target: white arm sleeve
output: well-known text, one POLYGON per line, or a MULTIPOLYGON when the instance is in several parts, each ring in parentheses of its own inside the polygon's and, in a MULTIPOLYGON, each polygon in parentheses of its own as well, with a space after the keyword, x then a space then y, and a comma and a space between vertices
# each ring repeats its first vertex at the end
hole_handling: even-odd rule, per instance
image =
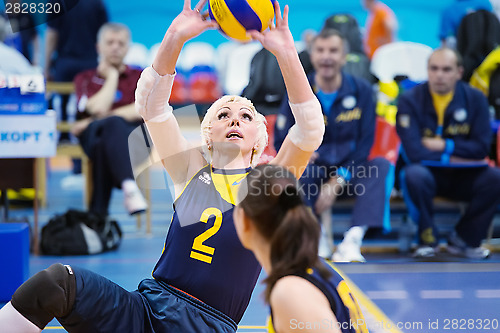
POLYGON ((316 97, 314 99, 298 104, 289 103, 290 107, 295 119, 295 124, 290 129, 288 135, 291 141, 302 150, 312 152, 319 148, 323 140, 323 136, 325 131, 325 127, 321 105, 316 97))
POLYGON ((150 66, 144 69, 137 83, 137 87, 135 93, 135 110, 141 115, 145 121, 162 122, 168 119, 172 114, 172 107, 168 104, 175 76, 175 74, 168 74, 161 76, 150 66))

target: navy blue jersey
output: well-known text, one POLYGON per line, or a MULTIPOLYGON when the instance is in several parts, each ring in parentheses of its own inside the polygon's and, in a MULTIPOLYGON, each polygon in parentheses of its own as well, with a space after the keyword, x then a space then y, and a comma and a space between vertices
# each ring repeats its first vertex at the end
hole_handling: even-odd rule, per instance
MULTIPOLYGON (((340 328, 343 333, 367 333, 368 331, 364 317, 349 287, 346 282, 334 267, 326 262, 325 260, 321 259, 321 264, 328 268, 330 272, 330 277, 326 279, 320 275, 316 269, 309 269, 307 273, 303 275, 297 275, 309 281, 322 291, 329 301, 331 308, 339 324, 334 324, 329 321, 324 321, 317 323, 308 323, 312 325, 317 325, 318 328, 325 328, 335 326, 340 328)), ((275 333, 271 318, 268 322, 268 333, 275 333)))
POLYGON ((229 170, 215 169, 208 165, 200 170, 188 183, 174 203, 174 213, 163 252, 153 272, 153 277, 163 281, 195 297, 225 314, 238 323, 247 307, 261 269, 252 252, 243 248, 237 236, 232 217, 238 187, 245 180, 249 170, 229 170))

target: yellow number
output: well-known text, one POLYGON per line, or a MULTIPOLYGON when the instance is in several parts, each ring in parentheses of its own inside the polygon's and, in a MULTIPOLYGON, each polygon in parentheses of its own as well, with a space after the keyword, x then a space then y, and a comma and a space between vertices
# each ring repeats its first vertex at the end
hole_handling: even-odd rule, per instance
POLYGON ((345 281, 341 281, 337 287, 337 290, 342 300, 345 305, 349 310, 349 314, 354 327, 356 332, 362 333, 366 333, 368 332, 364 318, 360 309, 357 303, 352 294, 350 289, 345 281))
POLYGON ((194 259, 202 261, 210 264, 212 260, 212 256, 215 250, 214 248, 203 244, 203 242, 210 238, 218 232, 222 224, 222 220, 223 214, 218 208, 211 207, 204 210, 200 218, 200 222, 207 223, 208 220, 212 215, 215 216, 215 221, 213 226, 195 238, 193 242, 192 250, 195 250, 206 254, 191 251, 190 257, 194 259))

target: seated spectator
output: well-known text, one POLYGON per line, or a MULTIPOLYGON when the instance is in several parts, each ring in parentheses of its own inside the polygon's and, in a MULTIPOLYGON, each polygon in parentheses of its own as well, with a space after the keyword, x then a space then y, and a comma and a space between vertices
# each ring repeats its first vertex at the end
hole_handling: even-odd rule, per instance
POLYGON ((97 68, 85 71, 77 75, 74 80, 76 93, 78 101, 78 120, 75 124, 72 131, 79 139, 83 149, 93 162, 93 190, 90 211, 100 214, 107 214, 113 186, 124 190, 126 210, 131 214, 145 211, 147 205, 134 179, 128 148, 128 135, 143 122, 134 107, 136 85, 141 73, 139 69, 132 69, 123 63, 131 38, 129 29, 124 25, 116 23, 107 23, 99 29, 97 48, 100 60, 97 68))
MULTIPOLYGON (((386 180, 390 167, 388 160, 380 158, 369 161, 367 159, 374 141, 375 121, 375 108, 374 95, 371 87, 367 81, 342 72, 342 68, 345 63, 346 51, 343 38, 337 30, 327 29, 320 32, 313 40, 311 51, 311 61, 315 70, 309 77, 310 83, 322 106, 326 127, 323 142, 305 171, 301 181, 306 192, 306 199, 320 219, 324 230, 328 230, 331 216, 330 210, 337 197, 344 194, 356 197, 352 218, 352 227, 344 234, 344 239, 333 255, 334 261, 365 261, 360 251, 361 243, 368 226, 381 227, 388 218, 386 207, 386 191, 391 191, 392 184, 387 188, 386 180)), ((275 140, 276 149, 280 147, 288 131, 294 123, 288 100, 285 97, 276 121, 275 140)), ((331 257, 331 244, 325 248, 325 244, 332 243, 331 235, 326 234, 322 240, 320 253, 321 257, 331 257)))
POLYGON ((483 259, 489 257, 489 250, 481 247, 500 201, 500 170, 488 166, 484 160, 490 151, 491 133, 488 103, 484 95, 460 80, 463 70, 460 56, 455 50, 448 48, 440 48, 433 52, 428 61, 428 81, 405 92, 399 97, 397 119, 397 131, 401 139, 405 154, 410 164, 403 169, 401 176, 402 188, 413 221, 418 224, 418 235, 419 245, 414 254, 415 257, 434 257, 439 243, 438 233, 433 216, 433 199, 437 196, 442 196, 450 199, 469 202, 468 207, 448 239, 448 251, 453 254, 476 259, 483 259))
POLYGON ((463 17, 472 12, 482 9, 492 11, 492 5, 489 0, 457 0, 445 8, 441 13, 441 18, 439 34, 439 39, 441 40, 442 46, 446 46, 452 48, 456 48, 456 37, 459 26, 463 17))
MULTIPOLYGON (((97 34, 102 25, 108 22, 108 13, 103 0, 70 1, 64 0, 47 0, 47 5, 51 8, 59 8, 60 12, 53 10, 48 12, 46 17, 47 27, 45 34, 44 57, 44 74, 47 81, 64 82, 72 82, 77 74, 83 71, 95 68, 98 64, 96 47, 97 41, 97 34)), ((68 113, 68 105, 70 98, 70 94, 58 94, 60 98, 60 117, 63 122, 71 119, 68 113)), ((59 140, 64 141, 70 140, 69 133, 61 133, 59 140)), ((74 163, 74 172, 79 174, 80 164, 74 163)), ((49 98, 49 108, 53 108, 53 94, 49 98)))

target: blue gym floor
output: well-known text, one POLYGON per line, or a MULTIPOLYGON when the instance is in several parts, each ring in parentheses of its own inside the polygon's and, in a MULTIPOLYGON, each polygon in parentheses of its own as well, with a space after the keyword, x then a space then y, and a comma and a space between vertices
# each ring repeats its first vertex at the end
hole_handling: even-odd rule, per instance
MULTIPOLYGON (((371 332, 500 332, 500 254, 495 252, 490 260, 479 262, 461 260, 442 254, 432 262, 417 261, 407 256, 393 253, 371 253, 366 255, 368 262, 364 264, 341 264, 337 265, 352 282, 359 301, 372 328, 371 332)), ((30 256, 30 275, 56 262, 84 267, 102 275, 130 290, 135 289, 140 280, 151 276, 151 272, 161 252, 171 213, 171 198, 166 190, 152 190, 152 235, 146 235, 144 224, 138 231, 135 218, 124 213, 121 191, 114 191, 110 212, 120 223, 124 232, 123 242, 117 251, 97 255, 64 257, 46 256, 30 256)), ((50 171, 48 194, 48 207, 40 211, 40 225, 45 224, 52 215, 63 212, 69 207, 82 208, 82 192, 79 186, 62 189, 61 184, 63 179, 69 175, 69 171, 50 171)), ((239 326, 239 332, 265 332, 265 324, 268 310, 262 299, 263 286, 258 284, 248 309, 239 326)), ((11 208, 10 216, 15 219, 28 217, 32 222, 32 210, 11 208)), ((43 332, 65 332, 55 319, 43 332)), ((372 245, 378 240, 371 240, 372 245)))

